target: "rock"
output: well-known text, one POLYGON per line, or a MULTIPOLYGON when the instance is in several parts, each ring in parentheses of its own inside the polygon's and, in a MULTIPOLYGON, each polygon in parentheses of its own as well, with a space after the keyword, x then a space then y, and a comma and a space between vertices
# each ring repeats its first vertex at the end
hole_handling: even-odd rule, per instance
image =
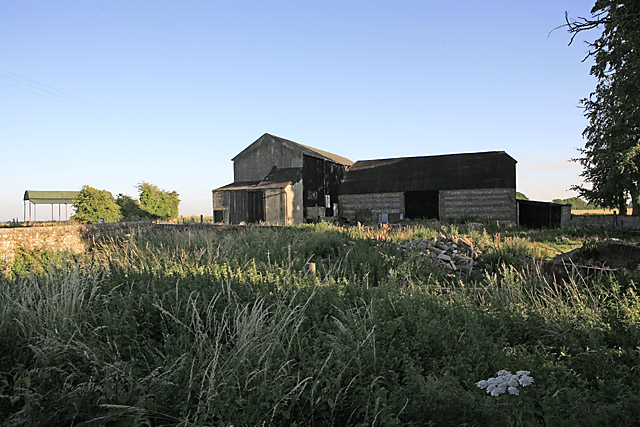
POLYGON ((442 253, 436 258, 446 261, 450 261, 451 259, 452 258, 444 253, 442 253))
POLYGON ((398 243, 399 249, 425 258, 429 261, 448 269, 455 273, 464 272, 470 272, 473 267, 474 261, 480 256, 477 252, 473 250, 473 245, 470 239, 466 237, 457 237, 455 236, 448 238, 443 235, 439 235, 436 239, 429 239, 419 238, 413 241, 398 243))

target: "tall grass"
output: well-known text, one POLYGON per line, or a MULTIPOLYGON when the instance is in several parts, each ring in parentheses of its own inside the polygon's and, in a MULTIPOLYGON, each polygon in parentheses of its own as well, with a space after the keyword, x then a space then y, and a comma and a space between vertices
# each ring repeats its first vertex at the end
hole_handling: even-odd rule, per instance
POLYGON ((357 227, 345 228, 329 225, 228 231, 150 231, 131 236, 113 235, 80 259, 61 254, 20 258, 18 269, 0 282, 0 415, 3 425, 427 425, 634 425, 640 417, 640 352, 640 303, 635 272, 591 277, 573 276, 567 281, 555 281, 541 272, 535 259, 545 256, 547 247, 506 228, 498 234, 476 226, 416 224, 400 228, 357 227), (490 260, 484 273, 465 277, 450 276, 425 260, 398 251, 396 242, 436 236, 466 235, 490 260), (501 369, 530 370, 536 382, 519 396, 489 397, 474 384, 501 369), (317 263, 317 276, 309 275, 304 267, 308 261, 317 263))

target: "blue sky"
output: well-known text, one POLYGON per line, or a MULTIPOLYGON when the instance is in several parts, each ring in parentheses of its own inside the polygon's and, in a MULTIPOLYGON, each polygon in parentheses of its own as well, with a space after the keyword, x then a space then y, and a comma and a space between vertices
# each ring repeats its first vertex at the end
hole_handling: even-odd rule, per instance
MULTIPOLYGON (((232 157, 266 132, 357 160, 364 159, 495 150, 504 150, 517 160, 517 189, 537 200, 571 197, 570 186, 579 182, 580 166, 570 162, 584 142, 581 135, 586 123, 578 101, 594 90, 595 81, 589 74, 590 61, 582 62, 588 48, 580 39, 568 47, 569 35, 563 30, 549 31, 564 23, 565 10, 573 17, 588 16, 593 1, 389 1, 22 1, 0 0, 0 179, 0 220, 22 219, 24 190, 79 190, 83 184, 137 197, 136 185, 144 180, 181 195, 181 215, 211 215, 211 190, 233 181, 232 157)), ((39 214, 39 219, 50 219, 50 212, 39 214)))

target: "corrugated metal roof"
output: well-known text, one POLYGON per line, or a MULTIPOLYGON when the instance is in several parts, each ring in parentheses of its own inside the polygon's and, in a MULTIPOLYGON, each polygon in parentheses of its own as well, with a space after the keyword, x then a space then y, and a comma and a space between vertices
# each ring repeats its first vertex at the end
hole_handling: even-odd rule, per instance
POLYGON ((76 198, 80 192, 78 191, 37 191, 27 190, 24 194, 23 200, 27 201, 27 200, 34 204, 72 204, 74 198, 76 198))
POLYGON ((251 190, 274 189, 284 188, 290 184, 298 182, 301 178, 301 168, 283 168, 279 169, 274 169, 264 180, 260 181, 240 182, 232 183, 214 190, 214 191, 223 190, 251 190))
POLYGON ((518 199, 515 201, 519 204, 537 206, 573 206, 569 203, 563 204, 560 203, 543 201, 531 200, 518 199))
POLYGON ((233 158, 231 159, 234 161, 239 157, 252 150, 254 145, 262 142, 266 138, 270 138, 276 141, 303 152, 303 154, 340 164, 349 166, 354 162, 347 158, 325 151, 308 146, 289 140, 267 133, 265 133, 259 138, 233 158))
POLYGON ((469 153, 418 157, 395 158, 374 160, 358 161, 349 168, 340 191, 341 194, 358 194, 415 191, 492 188, 515 188, 515 168, 516 160, 503 151, 494 151, 490 152, 469 153))

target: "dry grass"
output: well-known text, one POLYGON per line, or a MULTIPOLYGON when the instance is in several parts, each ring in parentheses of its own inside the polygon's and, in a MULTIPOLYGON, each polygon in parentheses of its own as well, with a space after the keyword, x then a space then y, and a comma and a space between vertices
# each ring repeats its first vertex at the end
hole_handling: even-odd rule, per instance
MULTIPOLYGON (((614 210, 610 209, 587 209, 583 210, 572 210, 571 214, 580 215, 609 215, 613 214, 614 210)), ((631 215, 632 213, 632 209, 628 207, 627 211, 627 215, 631 215)), ((618 212, 618 209, 614 211, 618 212)))

